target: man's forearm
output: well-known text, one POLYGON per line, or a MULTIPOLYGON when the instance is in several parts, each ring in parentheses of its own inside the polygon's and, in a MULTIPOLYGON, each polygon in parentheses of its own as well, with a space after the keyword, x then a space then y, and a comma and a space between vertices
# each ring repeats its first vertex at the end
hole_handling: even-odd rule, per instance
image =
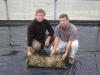
POLYGON ((72 41, 68 41, 67 46, 65 53, 68 54, 68 53, 71 48, 72 41))
POLYGON ((54 44, 54 45, 53 49, 56 50, 58 45, 58 40, 59 42, 58 37, 55 37, 54 44))
POLYGON ((33 36, 32 34, 28 32, 27 35, 27 44, 28 46, 32 46, 33 36))

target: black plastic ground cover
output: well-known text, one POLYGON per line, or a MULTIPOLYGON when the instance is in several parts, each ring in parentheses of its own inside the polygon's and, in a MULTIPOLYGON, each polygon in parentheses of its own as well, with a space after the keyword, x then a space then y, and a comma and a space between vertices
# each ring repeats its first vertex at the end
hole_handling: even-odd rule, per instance
MULTIPOLYGON (((8 26, 2 27, 0 27, 0 75, 100 75, 100 34, 99 27, 95 26, 90 26, 86 25, 88 26, 78 26, 78 39, 80 43, 80 45, 78 53, 76 55, 75 60, 76 58, 76 63, 68 68, 69 69, 63 70, 65 69, 57 69, 41 68, 27 68, 25 63, 26 55, 26 50, 27 44, 26 46, 27 40, 26 41, 27 37, 26 39, 27 30, 27 26, 11 26, 9 31, 9 29, 8 26)), ((54 26, 53 28, 55 28, 54 26)))

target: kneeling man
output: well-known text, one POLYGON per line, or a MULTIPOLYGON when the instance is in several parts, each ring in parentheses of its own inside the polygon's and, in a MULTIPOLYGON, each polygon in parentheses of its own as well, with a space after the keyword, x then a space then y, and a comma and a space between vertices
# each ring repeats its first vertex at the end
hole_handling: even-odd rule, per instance
POLYGON ((52 27, 48 20, 47 20, 43 17, 45 17, 45 11, 43 9, 39 9, 36 11, 35 18, 32 22, 33 23, 30 23, 29 27, 28 25, 27 36, 27 46, 28 44, 27 51, 27 55, 30 56, 31 56, 33 52, 39 52, 44 50, 44 46, 47 47, 50 45, 50 42, 53 37, 54 32, 52 27), (48 35, 47 33, 48 30, 48 35))
POLYGON ((76 26, 69 22, 69 19, 67 14, 61 14, 59 17, 60 24, 56 26, 55 31, 55 35, 54 33, 55 39, 53 45, 51 48, 51 53, 50 54, 51 56, 55 54, 56 53, 64 52, 64 54, 62 56, 63 60, 65 60, 65 58, 68 58, 68 62, 69 64, 73 64, 75 62, 74 57, 75 59, 75 55, 78 49, 79 45, 79 43, 77 39, 77 31, 78 31, 76 26))

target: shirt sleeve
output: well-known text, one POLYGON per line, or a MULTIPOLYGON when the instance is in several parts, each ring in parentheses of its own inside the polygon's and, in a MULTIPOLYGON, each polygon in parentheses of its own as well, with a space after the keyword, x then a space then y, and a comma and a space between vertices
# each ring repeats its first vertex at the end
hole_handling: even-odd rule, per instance
POLYGON ((33 36, 34 38, 33 33, 33 22, 29 24, 27 31, 27 44, 30 48, 32 46, 33 36))
POLYGON ((50 23, 47 21, 47 28, 50 36, 53 37, 54 33, 54 31, 50 23))
POLYGON ((59 28, 60 27, 56 26, 55 30, 54 33, 55 31, 54 36, 55 36, 59 37, 60 33, 59 32, 59 28))
POLYGON ((73 41, 77 39, 77 28, 75 29, 71 32, 71 35, 69 39, 71 41, 73 41))

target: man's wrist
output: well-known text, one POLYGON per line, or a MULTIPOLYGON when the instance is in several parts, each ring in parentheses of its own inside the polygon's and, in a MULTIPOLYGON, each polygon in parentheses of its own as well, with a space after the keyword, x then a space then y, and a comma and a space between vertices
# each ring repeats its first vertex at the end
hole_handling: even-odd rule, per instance
POLYGON ((48 40, 49 42, 51 38, 51 37, 49 35, 48 40))
POLYGON ((51 51, 54 51, 54 48, 52 48, 51 51))
POLYGON ((33 48, 30 46, 26 47, 29 48, 33 48))
POLYGON ((65 54, 69 53, 68 52, 68 49, 66 49, 65 54))

